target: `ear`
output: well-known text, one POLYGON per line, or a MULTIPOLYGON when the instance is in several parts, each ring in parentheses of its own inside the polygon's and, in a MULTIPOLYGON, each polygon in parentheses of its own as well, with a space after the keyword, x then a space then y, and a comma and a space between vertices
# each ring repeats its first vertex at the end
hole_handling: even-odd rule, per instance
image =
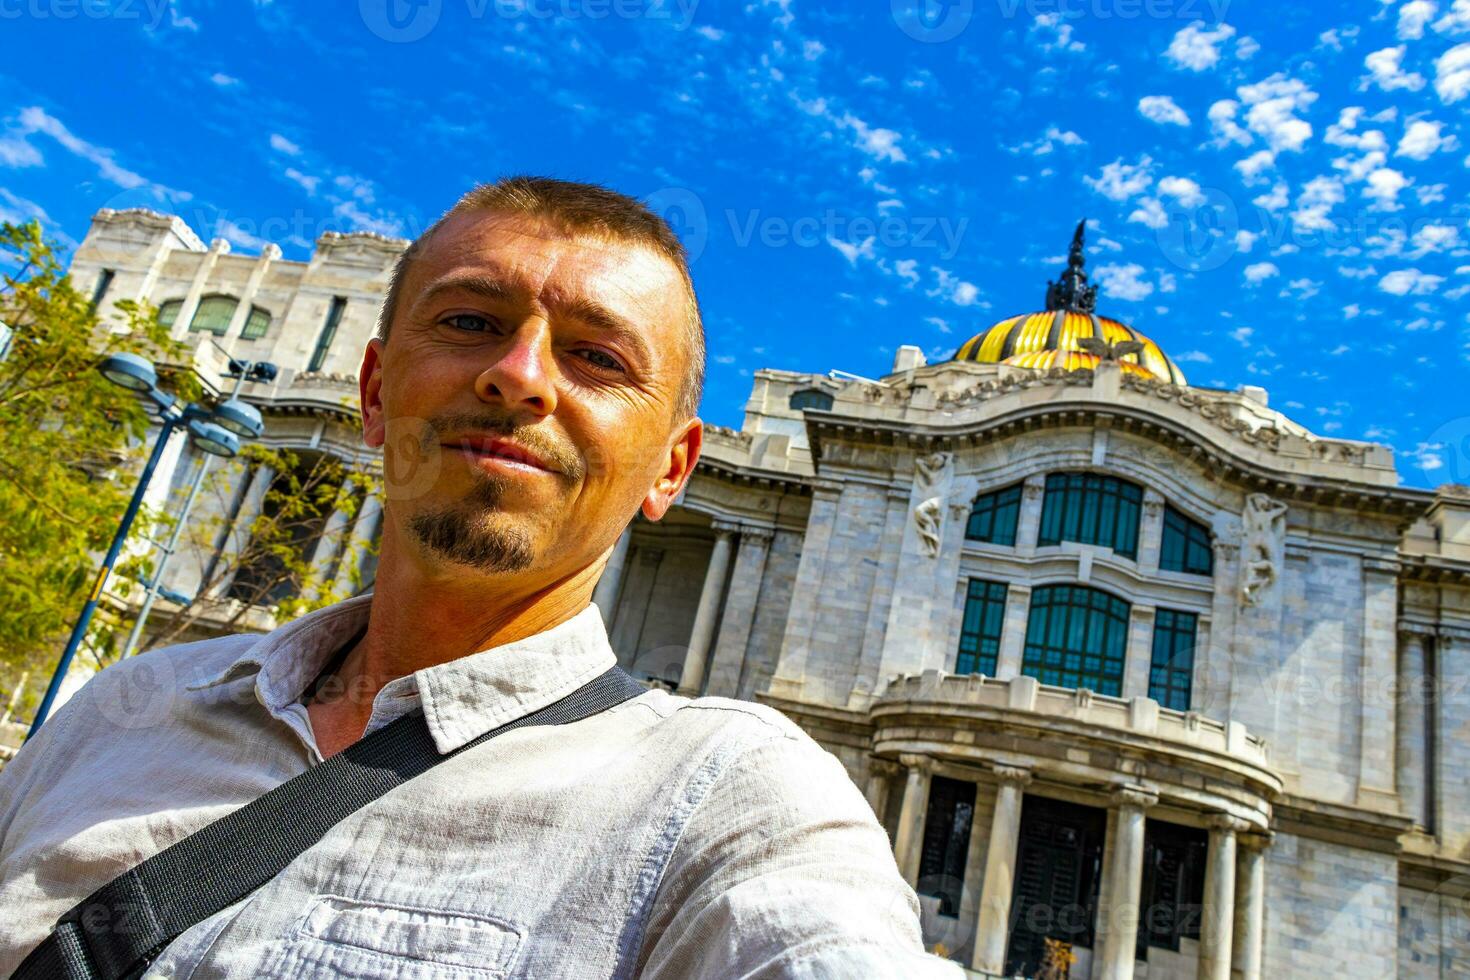
POLYGON ((659 521, 687 483, 699 458, 702 444, 702 421, 697 418, 691 418, 670 446, 662 471, 643 501, 641 508, 643 514, 650 521, 659 521))
POLYGON ((374 337, 366 347, 359 373, 360 397, 360 409, 362 417, 364 442, 371 448, 381 448, 385 441, 385 415, 381 400, 384 342, 374 337))

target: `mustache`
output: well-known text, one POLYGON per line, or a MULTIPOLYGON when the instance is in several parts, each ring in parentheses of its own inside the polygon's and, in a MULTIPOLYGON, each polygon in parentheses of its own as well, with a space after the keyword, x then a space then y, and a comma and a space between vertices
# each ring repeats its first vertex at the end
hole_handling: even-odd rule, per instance
POLYGON ((421 449, 426 453, 437 448, 445 439, 468 433, 487 434, 507 438, 522 445, 548 462, 569 478, 579 479, 585 474, 582 456, 568 445, 549 436, 542 426, 518 424, 514 413, 490 411, 443 413, 426 419, 427 428, 421 435, 421 449))

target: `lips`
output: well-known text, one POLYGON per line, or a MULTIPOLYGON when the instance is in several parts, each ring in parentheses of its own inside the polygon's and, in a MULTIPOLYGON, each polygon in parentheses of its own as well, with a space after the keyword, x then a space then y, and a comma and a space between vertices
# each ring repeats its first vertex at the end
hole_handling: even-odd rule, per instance
POLYGON ((448 447, 478 456, 490 456, 549 472, 557 472, 555 468, 541 457, 528 448, 504 438, 494 437, 467 437, 444 443, 448 447))

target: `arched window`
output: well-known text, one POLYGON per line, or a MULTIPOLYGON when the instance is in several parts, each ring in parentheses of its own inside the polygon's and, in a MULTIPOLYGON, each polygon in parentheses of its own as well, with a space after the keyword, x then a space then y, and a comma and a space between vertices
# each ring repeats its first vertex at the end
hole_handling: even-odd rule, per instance
POLYGON ((1048 476, 1038 539, 1038 545, 1055 545, 1065 541, 1108 547, 1124 557, 1137 558, 1139 520, 1142 492, 1138 485, 1112 476, 1092 473, 1056 473, 1048 476))
POLYGON ((1020 483, 978 496, 973 503, 966 530, 967 539, 1009 546, 1015 544, 1022 488, 1020 483))
POLYGON ((1130 604, 1100 590, 1078 585, 1054 585, 1035 588, 1032 594, 1021 672, 1046 684, 1072 688, 1086 688, 1101 694, 1120 696, 1125 663, 1130 604))
POLYGON ((270 312, 258 306, 252 306, 248 317, 242 329, 241 338, 246 340, 257 339, 265 335, 269 327, 272 318, 270 312))
POLYGON ((826 392, 814 388, 798 390, 790 396, 789 407, 793 410, 800 410, 811 408, 826 411, 832 408, 834 401, 833 396, 826 392))
POLYGON ((1213 574, 1213 557, 1210 531, 1205 525, 1188 517, 1170 505, 1166 505, 1164 513, 1160 557, 1160 569, 1208 576, 1213 574))
POLYGON ((189 332, 209 332, 218 336, 226 333, 231 319, 239 302, 235 297, 223 295, 210 295, 201 299, 189 327, 189 332))
POLYGON ((159 306, 157 316, 159 324, 170 329, 176 321, 183 304, 182 299, 172 299, 165 302, 159 306))

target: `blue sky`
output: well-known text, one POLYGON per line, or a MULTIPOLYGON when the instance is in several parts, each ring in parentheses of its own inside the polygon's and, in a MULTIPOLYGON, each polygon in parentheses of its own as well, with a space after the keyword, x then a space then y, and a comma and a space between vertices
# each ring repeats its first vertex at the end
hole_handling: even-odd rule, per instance
POLYGON ((1470 481, 1470 0, 1317 1, 1215 0, 913 0, 844 4, 775 0, 372 0, 291 4, 281 0, 0 0, 8 56, 0 84, 0 217, 40 216, 63 240, 79 240, 97 208, 142 205, 179 213, 206 238, 222 236, 247 253, 272 240, 297 259, 325 229, 414 235, 473 183, 518 171, 596 180, 653 201, 685 235, 707 319, 711 357, 703 417, 736 426, 756 367, 882 375, 902 342, 940 358, 998 318, 1038 309, 1078 218, 1089 218, 1090 268, 1103 287, 1098 309, 1153 336, 1199 385, 1265 385, 1275 406, 1322 434, 1391 443, 1406 484, 1470 481))

